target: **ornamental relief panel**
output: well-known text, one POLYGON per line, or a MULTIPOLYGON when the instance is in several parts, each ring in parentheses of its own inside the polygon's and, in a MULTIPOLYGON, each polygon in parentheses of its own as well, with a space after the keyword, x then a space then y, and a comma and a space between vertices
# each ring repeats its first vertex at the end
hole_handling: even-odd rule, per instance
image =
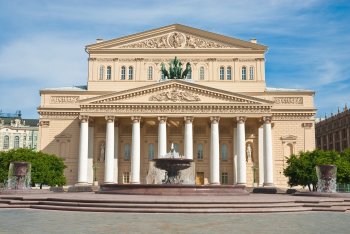
POLYGON ((79 100, 79 96, 51 96, 50 99, 50 104, 60 104, 77 103, 79 100))
POLYGON ((197 106, 189 105, 162 105, 112 105, 100 106, 96 105, 90 106, 81 106, 81 111, 83 112, 102 113, 106 112, 110 113, 129 114, 148 114, 146 113, 155 114, 153 113, 166 114, 172 113, 176 114, 180 113, 189 114, 230 114, 234 113, 243 114, 245 113, 250 114, 257 114, 270 113, 270 108, 265 106, 253 106, 239 107, 232 105, 233 106, 225 105, 195 105, 197 106))
POLYGON ((149 101, 171 101, 175 102, 180 101, 194 101, 196 102, 201 100, 198 96, 193 94, 193 93, 186 91, 181 91, 174 89, 170 91, 165 91, 149 97, 149 101))
POLYGON ((274 97, 274 102, 277 104, 297 105, 295 104, 299 105, 302 105, 303 103, 303 97, 274 97))
POLYGON ((232 48, 232 46, 219 42, 217 42, 184 33, 177 32, 173 32, 168 34, 156 37, 125 45, 121 46, 121 48, 159 48, 232 48))

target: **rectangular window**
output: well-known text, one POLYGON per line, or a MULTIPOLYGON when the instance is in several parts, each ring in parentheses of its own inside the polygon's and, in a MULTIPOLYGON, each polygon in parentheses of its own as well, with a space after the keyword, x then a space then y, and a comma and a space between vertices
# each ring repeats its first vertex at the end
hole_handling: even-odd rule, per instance
POLYGON ((199 160, 203 160, 203 145, 202 144, 198 144, 197 147, 197 159, 199 160))
POLYGON ((200 80, 204 80, 205 78, 205 76, 204 67, 200 67, 200 80))
POLYGON ((125 144, 124 147, 124 160, 126 161, 130 161, 130 144, 125 144))
POLYGON ((219 73, 220 77, 220 80, 224 80, 224 75, 225 77, 224 71, 224 67, 220 67, 220 75, 219 73))
POLYGON ((232 71, 231 67, 228 67, 227 70, 227 80, 231 80, 232 78, 232 71))
POLYGON ((154 144, 150 143, 152 144, 148 144, 148 156, 149 160, 153 160, 154 158, 154 144))
POLYGON ((228 184, 228 173, 226 172, 222 172, 221 175, 221 184, 228 184))
POLYGON ((129 184, 130 182, 130 172, 123 172, 123 184, 129 184))
POLYGON ((249 76, 250 74, 249 78, 250 80, 254 80, 254 67, 250 67, 250 72, 249 76))

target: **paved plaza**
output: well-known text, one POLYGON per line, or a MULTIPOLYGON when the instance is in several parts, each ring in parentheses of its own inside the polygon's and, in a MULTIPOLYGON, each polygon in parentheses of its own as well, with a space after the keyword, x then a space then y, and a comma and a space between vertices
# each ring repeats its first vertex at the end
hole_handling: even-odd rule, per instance
POLYGON ((59 211, 49 211, 25 209, 2 209, 0 212, 0 233, 111 233, 282 233, 335 233, 340 234, 345 233, 349 233, 350 213, 318 212, 296 213, 254 214, 145 214, 123 213, 99 213, 59 211))

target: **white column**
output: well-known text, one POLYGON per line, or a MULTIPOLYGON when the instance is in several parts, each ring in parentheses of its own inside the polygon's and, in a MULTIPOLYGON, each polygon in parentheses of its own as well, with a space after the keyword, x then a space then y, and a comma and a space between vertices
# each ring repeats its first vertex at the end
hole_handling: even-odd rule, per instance
POLYGON ((274 186, 273 179, 273 168, 272 149, 272 141, 271 122, 271 117, 265 117, 263 118, 264 122, 263 126, 264 132, 264 140, 263 138, 264 146, 264 166, 265 164, 264 173, 264 186, 274 186))
POLYGON ((88 174, 88 183, 92 184, 94 179, 93 176, 94 178, 93 160, 93 156, 94 138, 94 129, 93 124, 90 120, 89 122, 89 126, 88 131, 89 131, 88 138, 88 174))
POLYGON ((118 183, 118 164, 119 144, 119 123, 115 121, 114 136, 114 183, 118 183))
POLYGON ((165 156, 167 152, 166 153, 167 147, 167 142, 166 125, 167 117, 163 116, 159 117, 158 118, 159 122, 158 137, 158 158, 164 157, 165 156))
POLYGON ((192 127, 193 117, 187 116, 188 117, 184 117, 185 122, 185 126, 184 145, 184 155, 186 159, 193 159, 193 129, 192 127))
POLYGON ((246 157, 245 138, 245 122, 246 118, 244 117, 237 117, 237 146, 238 150, 237 159, 238 168, 237 177, 237 184, 244 185, 246 185, 246 157))
POLYGON ((133 184, 140 184, 140 121, 141 117, 139 117, 133 116, 135 117, 131 117, 132 123, 132 139, 131 158, 131 176, 130 183, 133 184))
POLYGON ((79 117, 80 121, 80 135, 79 152, 79 156, 78 175, 78 184, 87 184, 88 182, 88 116, 81 116, 79 117))
POLYGON ((238 171, 237 162, 237 153, 238 151, 237 146, 238 148, 237 139, 237 128, 234 128, 233 131, 233 140, 234 144, 233 159, 233 169, 234 167, 233 176, 233 184, 237 184, 237 169, 238 171))
POLYGON ((220 176, 219 147, 219 123, 220 117, 210 117, 211 125, 211 135, 210 156, 210 184, 220 184, 220 176))
POLYGON ((258 130, 258 155, 259 173, 259 186, 263 186, 264 178, 264 143, 263 138, 264 140, 263 133, 263 127, 260 127, 258 130))
POLYGON ((114 180, 114 117, 112 116, 106 116, 107 123, 106 126, 106 130, 105 159, 105 166, 104 183, 114 183, 113 178, 114 180))

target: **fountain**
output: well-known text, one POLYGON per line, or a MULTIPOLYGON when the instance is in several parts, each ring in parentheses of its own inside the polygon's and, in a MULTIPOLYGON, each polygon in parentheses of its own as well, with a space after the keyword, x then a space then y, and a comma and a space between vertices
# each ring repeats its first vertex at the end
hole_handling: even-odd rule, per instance
POLYGON ((151 161, 147 177, 146 178, 146 184, 102 184, 99 191, 95 193, 106 194, 117 194, 140 195, 212 195, 216 196, 221 195, 229 196, 236 195, 246 195, 250 194, 245 189, 245 185, 195 185, 195 167, 192 159, 187 159, 183 156, 180 156, 178 152, 175 151, 173 144, 171 144, 171 149, 169 153, 151 161))
POLYGON ((164 156, 160 158, 151 160, 155 163, 150 165, 150 168, 153 167, 163 171, 159 171, 155 173, 153 171, 155 170, 149 170, 149 174, 147 176, 147 183, 159 183, 156 181, 161 181, 162 184, 194 184, 194 173, 189 173, 194 170, 194 164, 192 159, 186 159, 177 152, 176 152, 173 144, 172 142, 170 152, 164 156), (158 179, 162 177, 165 179, 158 179), (189 168, 191 170, 185 170, 189 168), (191 169, 192 166, 192 170, 191 169))
POLYGON ((9 168, 8 178, 7 185, 7 189, 11 190, 15 189, 16 190, 22 190, 31 189, 31 164, 28 162, 11 162, 9 168))
POLYGON ((316 166, 316 171, 318 179, 317 190, 317 192, 328 193, 335 193, 336 191, 336 185, 337 167, 334 165, 320 165, 316 166))

